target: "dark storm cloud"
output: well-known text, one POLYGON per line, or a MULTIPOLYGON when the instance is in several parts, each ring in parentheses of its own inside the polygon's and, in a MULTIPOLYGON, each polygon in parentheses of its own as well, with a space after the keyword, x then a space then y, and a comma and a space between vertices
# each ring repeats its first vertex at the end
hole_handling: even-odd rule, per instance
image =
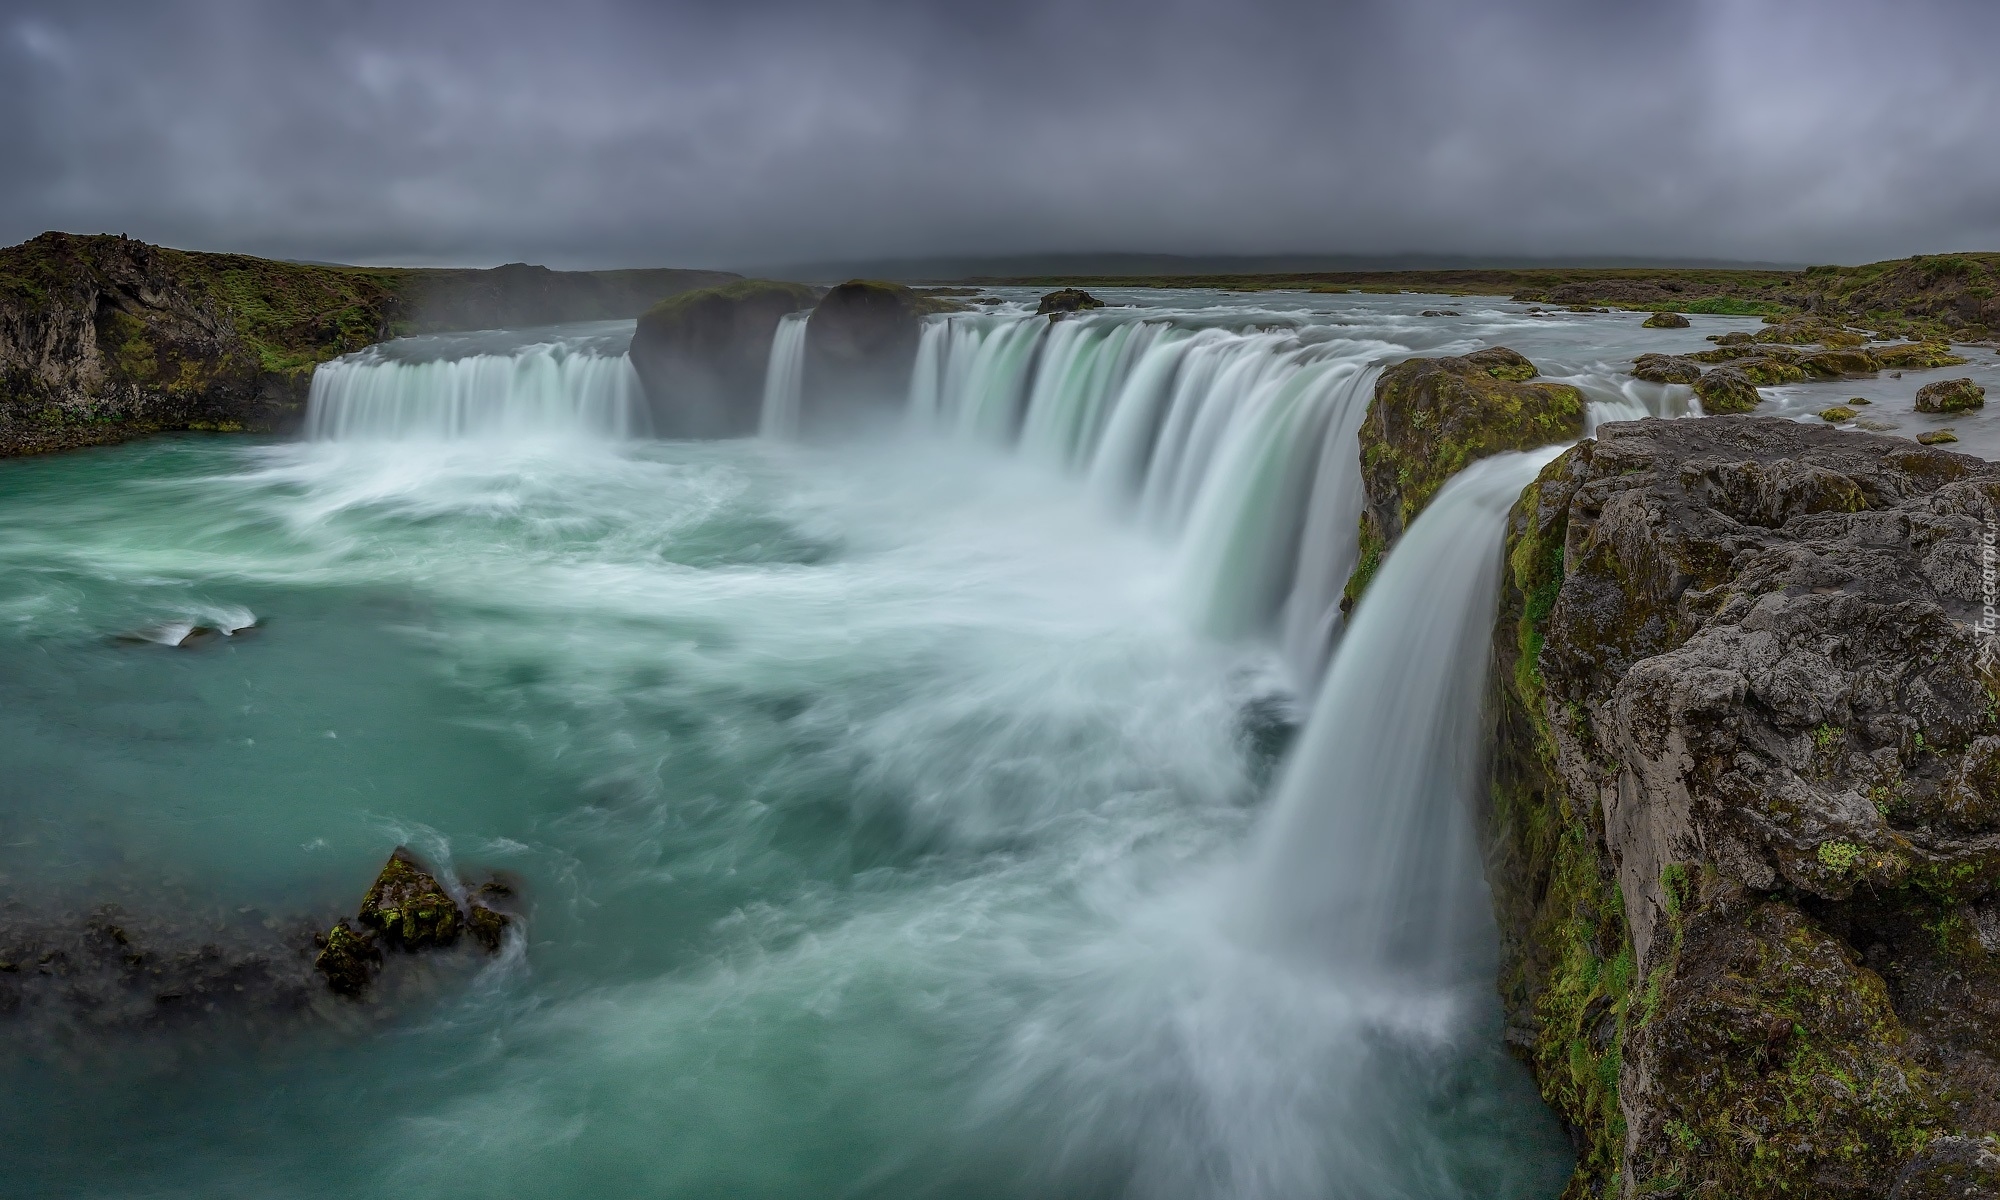
POLYGON ((1486 0, 1344 4, 1083 0, 914 4, 376 3, 276 5, 248 0, 118 5, 30 0, 0 10, 0 240, 54 228, 119 231, 180 245, 343 260, 725 265, 850 256, 1060 250, 1438 252, 1535 255, 1679 255, 1848 260, 2000 243, 2000 83, 1989 69, 2000 5, 1792 0, 1497 5, 1486 0))

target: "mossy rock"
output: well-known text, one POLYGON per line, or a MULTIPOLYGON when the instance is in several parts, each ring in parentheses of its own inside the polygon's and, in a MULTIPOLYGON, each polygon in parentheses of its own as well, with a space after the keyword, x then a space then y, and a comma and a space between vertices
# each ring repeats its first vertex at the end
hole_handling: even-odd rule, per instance
POLYGON ((1037 311, 1038 315, 1056 315, 1105 307, 1104 302, 1079 288, 1064 288, 1041 296, 1037 311))
POLYGON ((1918 370, 1965 364, 1968 360, 1952 352, 1949 345, 1937 342, 1911 342, 1871 347, 1869 352, 1879 369, 1918 370))
POLYGON ((1857 414, 1850 408, 1843 406, 1835 406, 1820 411, 1818 415, 1821 419, 1830 423, 1840 423, 1854 420, 1857 414))
POLYGON ((1706 373, 1692 385, 1706 415, 1721 415, 1751 412, 1761 400, 1754 383, 1744 371, 1731 367, 1718 367, 1706 373))
POLYGON ((1676 384, 1691 384, 1702 375, 1702 365, 1688 357, 1655 353, 1647 353, 1636 358, 1631 374, 1636 378, 1650 382, 1676 384))
POLYGON ((1773 356, 1759 356, 1753 358, 1741 359, 1730 362, 1728 366, 1740 372, 1756 387, 1775 386, 1804 381, 1809 374, 1793 361, 1773 356))
POLYGON ((1925 446, 1954 443, 1959 440, 1954 430, 1947 428, 1918 433, 1915 440, 1921 445, 1925 446))
POLYGON ((1687 318, 1676 312, 1670 311, 1660 311, 1652 314, 1642 323, 1643 327, 1652 328, 1688 328, 1691 324, 1687 318))
POLYGON ((320 948, 313 965, 325 978, 330 989, 338 995, 357 997, 365 994, 382 961, 381 953, 371 933, 354 928, 343 918, 327 932, 315 939, 320 948))
POLYGON ((1915 411, 1931 413, 1952 413, 1980 409, 1984 403, 1984 389, 1968 377, 1928 383, 1918 390, 1915 400, 1915 411))
POLYGON ((1875 373, 1879 366, 1878 362, 1867 350, 1851 349, 1830 349, 1803 356, 1796 360, 1795 367, 1806 376, 1817 379, 1831 379, 1875 373))
POLYGON ((1343 607, 1352 608, 1384 555, 1450 477, 1475 460, 1503 451, 1524 450, 1581 437, 1587 402, 1573 385, 1535 381, 1540 372, 1531 361, 1509 348, 1493 347, 1460 357, 1410 359, 1382 372, 1359 437, 1366 504, 1360 533, 1361 557, 1344 590, 1343 607))
POLYGON ((464 913, 432 874, 422 867, 406 848, 397 848, 362 902, 358 918, 363 924, 379 931, 388 945, 407 950, 454 945, 464 929, 464 913))
POLYGON ((1749 333, 1741 331, 1732 331, 1718 335, 1711 335, 1709 339, 1716 342, 1720 346, 1738 346, 1750 344, 1753 340, 1753 336, 1749 333))

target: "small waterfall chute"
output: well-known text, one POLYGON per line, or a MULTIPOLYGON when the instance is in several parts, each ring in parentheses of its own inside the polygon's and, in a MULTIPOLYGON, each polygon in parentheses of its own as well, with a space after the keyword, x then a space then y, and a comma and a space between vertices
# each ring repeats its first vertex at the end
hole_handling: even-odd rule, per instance
POLYGON ((1477 462, 1447 483, 1395 547, 1360 604, 1279 783, 1244 883, 1257 933, 1313 954, 1342 971, 1423 987, 1461 982, 1487 968, 1493 937, 1472 812, 1483 737, 1484 686, 1507 514, 1523 489, 1563 447, 1499 455, 1477 462))
POLYGON ((760 412, 759 434, 765 438, 788 440, 798 437, 801 402, 808 312, 791 313, 781 318, 776 329, 767 366, 760 412))

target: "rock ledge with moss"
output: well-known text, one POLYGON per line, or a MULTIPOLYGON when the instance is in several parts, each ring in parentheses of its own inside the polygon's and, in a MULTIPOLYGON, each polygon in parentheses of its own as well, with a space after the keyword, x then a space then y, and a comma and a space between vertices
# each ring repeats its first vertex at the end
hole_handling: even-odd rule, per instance
POLYGON ((1565 384, 1537 381, 1539 369, 1525 357, 1506 347, 1492 347, 1459 357, 1410 359, 1382 371, 1358 437, 1366 502, 1360 522, 1358 562, 1346 586, 1341 608, 1350 609, 1368 585, 1386 553, 1448 479, 1476 459, 1504 451, 1528 449, 1579 438, 1584 428, 1587 402, 1578 388, 1565 384))
POLYGON ((1751 417, 1611 424, 1549 465, 1513 510, 1496 644, 1499 735, 1491 788, 1489 873, 1502 935, 1508 1032, 1582 1150, 1569 1195, 1871 1198, 1994 1194, 1996 1160, 1964 1150, 2000 1131, 2000 670, 1980 629, 1980 530, 2000 504, 2000 466, 1895 439, 1751 417))

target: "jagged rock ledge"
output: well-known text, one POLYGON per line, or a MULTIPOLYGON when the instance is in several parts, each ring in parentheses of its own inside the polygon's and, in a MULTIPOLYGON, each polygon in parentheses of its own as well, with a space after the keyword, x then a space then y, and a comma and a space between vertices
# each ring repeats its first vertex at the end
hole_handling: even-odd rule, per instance
POLYGON ((1582 1159, 1568 1194, 1865 1197, 1994 1196, 2000 1173, 1989 1139, 2000 1126, 2000 675, 1982 619, 1982 537, 2000 504, 2000 466, 1892 439, 1751 416, 1612 424, 1550 464, 1514 510, 1496 642, 1499 731, 1491 791, 1489 872, 1503 937, 1502 989, 1513 1042, 1531 1062, 1543 1093, 1574 1130, 1582 1159))

